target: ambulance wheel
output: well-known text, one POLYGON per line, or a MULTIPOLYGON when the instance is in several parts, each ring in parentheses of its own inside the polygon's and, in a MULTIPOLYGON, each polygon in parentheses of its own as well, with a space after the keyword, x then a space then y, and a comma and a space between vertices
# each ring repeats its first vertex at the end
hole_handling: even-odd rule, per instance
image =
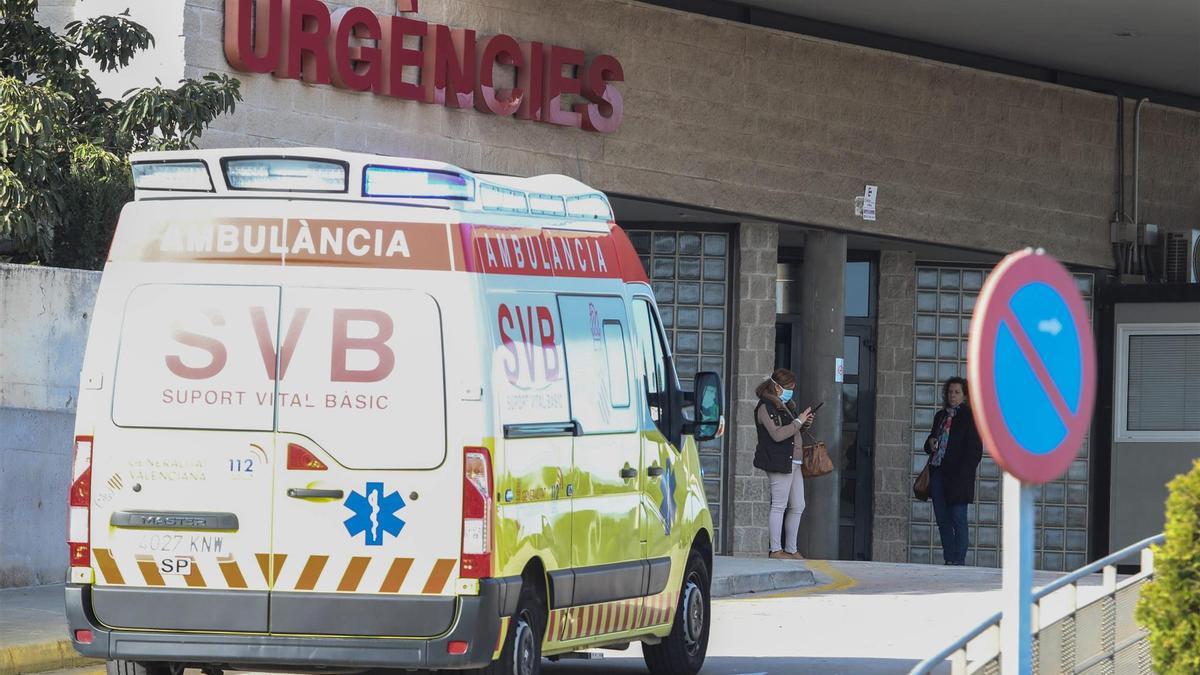
POLYGON ((643 646, 644 661, 652 675, 693 675, 699 672, 705 660, 710 630, 710 591, 711 579, 705 560, 699 551, 693 550, 689 555, 674 622, 670 634, 658 644, 643 646))
POLYGON ((508 633, 499 659, 480 671, 480 675, 539 675, 541 671, 543 637, 547 620, 546 613, 546 604, 541 595, 540 586, 536 580, 526 578, 523 583, 516 612, 510 620, 508 626, 508 633))
POLYGON ((144 663, 125 660, 110 660, 106 662, 106 675, 170 675, 171 669, 168 664, 160 663, 144 663))

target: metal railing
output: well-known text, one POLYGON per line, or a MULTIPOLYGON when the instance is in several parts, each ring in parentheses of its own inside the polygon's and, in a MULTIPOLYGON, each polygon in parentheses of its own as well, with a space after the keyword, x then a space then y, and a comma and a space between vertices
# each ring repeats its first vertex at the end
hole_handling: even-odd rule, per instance
MULTIPOLYGON (((1161 534, 1132 545, 1075 571, 1039 589, 1034 593, 1031 622, 1034 627, 1033 646, 1033 673, 1053 673, 1126 672, 1151 673, 1147 632, 1135 622, 1134 612, 1143 585, 1153 577, 1153 545, 1162 543, 1165 537, 1161 534), (1102 571, 1101 595, 1083 606, 1079 606, 1079 581, 1098 571, 1102 571), (1118 582, 1116 566, 1123 560, 1140 553, 1140 571, 1118 582), (1057 617, 1062 608, 1052 613, 1050 606, 1065 601, 1066 613, 1057 617)), ((952 675, 995 674, 1000 673, 1000 624, 1003 613, 996 613, 968 631, 954 643, 914 667, 909 675, 926 675, 949 660, 952 675)))

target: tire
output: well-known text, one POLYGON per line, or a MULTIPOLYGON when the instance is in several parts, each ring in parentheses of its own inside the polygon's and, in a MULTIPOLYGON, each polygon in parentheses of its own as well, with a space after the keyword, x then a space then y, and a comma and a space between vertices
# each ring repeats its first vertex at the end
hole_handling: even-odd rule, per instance
POLYGON ((477 675, 540 675, 542 658, 542 646, 547 619, 546 603, 542 597, 540 579, 531 579, 527 577, 523 582, 516 612, 510 620, 508 626, 508 631, 499 660, 493 662, 488 666, 476 671, 477 675))
POLYGON ((146 663, 123 660, 110 660, 106 662, 106 671, 107 675, 170 675, 171 671, 170 667, 166 664, 162 663, 146 663))
POLYGON ((644 661, 652 675, 694 675, 700 671, 705 660, 710 631, 711 615, 710 594, 711 578, 706 562, 699 551, 693 549, 689 555, 674 622, 670 634, 658 644, 643 646, 644 661))

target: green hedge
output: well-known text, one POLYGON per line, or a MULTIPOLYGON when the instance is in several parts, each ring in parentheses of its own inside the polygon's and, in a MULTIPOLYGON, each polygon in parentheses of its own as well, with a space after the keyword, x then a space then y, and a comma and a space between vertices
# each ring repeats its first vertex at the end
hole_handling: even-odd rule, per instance
POLYGON ((1191 471, 1175 478, 1169 485, 1170 492, 1167 502, 1165 543, 1154 550, 1155 577, 1143 589, 1137 609, 1137 620, 1150 631, 1152 654, 1156 670, 1163 674, 1195 675, 1200 672, 1200 536, 1200 460, 1196 461, 1191 471))

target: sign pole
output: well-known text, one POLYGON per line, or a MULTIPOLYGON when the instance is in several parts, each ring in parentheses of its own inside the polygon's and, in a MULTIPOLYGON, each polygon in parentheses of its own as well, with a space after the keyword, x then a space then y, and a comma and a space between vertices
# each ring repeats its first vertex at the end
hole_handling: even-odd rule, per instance
POLYGON ((1031 614, 1033 562, 1033 486, 1006 472, 1003 478, 1003 573, 1003 618, 1001 622, 1001 662, 1003 675, 1029 675, 1032 671, 1032 637, 1031 614))

